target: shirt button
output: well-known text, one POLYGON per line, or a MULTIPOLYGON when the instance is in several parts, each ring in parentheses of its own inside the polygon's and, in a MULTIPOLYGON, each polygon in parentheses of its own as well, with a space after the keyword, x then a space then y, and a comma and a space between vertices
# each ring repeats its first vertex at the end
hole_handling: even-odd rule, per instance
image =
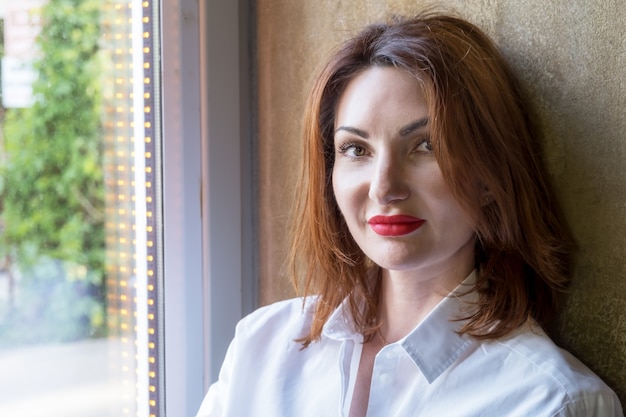
POLYGON ((381 385, 388 385, 391 381, 391 376, 389 373, 385 372, 380 374, 379 381, 381 385))
POLYGON ((395 359, 398 357, 398 353, 395 347, 388 347, 386 351, 384 353, 384 358, 387 359, 395 359))

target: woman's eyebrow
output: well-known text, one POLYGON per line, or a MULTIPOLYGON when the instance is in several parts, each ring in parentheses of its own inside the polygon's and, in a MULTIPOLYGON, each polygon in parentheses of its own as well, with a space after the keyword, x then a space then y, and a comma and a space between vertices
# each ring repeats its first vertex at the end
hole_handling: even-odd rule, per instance
POLYGON ((414 121, 406 125, 399 130, 401 136, 405 136, 411 133, 416 130, 425 126, 428 124, 429 119, 428 117, 424 117, 424 118, 414 121))
POLYGON ((369 134, 366 132, 360 129, 348 126, 340 126, 335 130, 335 134, 340 131, 346 131, 357 135, 365 139, 369 139, 369 134))

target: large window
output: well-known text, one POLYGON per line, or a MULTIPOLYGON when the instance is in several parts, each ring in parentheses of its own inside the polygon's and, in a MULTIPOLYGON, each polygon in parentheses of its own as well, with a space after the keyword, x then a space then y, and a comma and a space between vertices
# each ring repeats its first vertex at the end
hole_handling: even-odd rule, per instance
POLYGON ((0 108, 0 389, 0 416, 176 417, 193 415, 219 368, 237 320, 254 307, 253 159, 251 137, 249 50, 250 7, 247 1, 202 2, 185 0, 0 0, 0 54, 2 58, 2 104, 0 108))
POLYGON ((158 4, 151 0, 1 0, 0 7, 2 22, 2 79, 0 195, 0 252, 3 260, 0 275, 0 416, 162 416, 162 282, 160 133, 158 4))

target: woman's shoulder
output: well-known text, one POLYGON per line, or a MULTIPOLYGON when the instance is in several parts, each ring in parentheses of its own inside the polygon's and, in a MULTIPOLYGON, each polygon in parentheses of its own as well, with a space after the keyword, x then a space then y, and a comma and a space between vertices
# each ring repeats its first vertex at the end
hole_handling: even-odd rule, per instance
POLYGON ((587 379, 593 382, 598 378, 579 360, 567 351, 557 346, 549 336, 536 324, 529 323, 510 336, 496 341, 509 356, 518 358, 520 362, 557 381, 566 388, 571 384, 578 384, 587 379))
POLYGON ((301 298, 293 298, 276 302, 259 308, 246 316, 238 323, 236 333, 238 337, 253 337, 256 335, 267 337, 280 333, 293 339, 301 337, 310 327, 316 300, 313 296, 305 299, 301 298))
POLYGON ((519 374, 521 383, 529 383, 545 387, 549 385, 563 397, 564 408, 582 408, 591 412, 599 407, 605 407, 621 409, 617 396, 602 380, 581 361, 570 353, 556 345, 536 324, 531 323, 508 337, 495 342, 506 356, 506 362, 509 366, 509 370, 519 374), (517 368, 517 372, 510 368, 517 368))

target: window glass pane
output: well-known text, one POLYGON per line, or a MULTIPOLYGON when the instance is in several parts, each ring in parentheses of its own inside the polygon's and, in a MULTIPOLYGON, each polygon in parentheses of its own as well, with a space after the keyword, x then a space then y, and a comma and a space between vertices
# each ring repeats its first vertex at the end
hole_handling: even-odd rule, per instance
POLYGON ((161 416, 161 330, 160 227, 160 133, 157 55, 158 5, 151 0, 0 0, 1 105, 0 110, 0 391, 0 416, 96 417, 141 416, 161 416))

